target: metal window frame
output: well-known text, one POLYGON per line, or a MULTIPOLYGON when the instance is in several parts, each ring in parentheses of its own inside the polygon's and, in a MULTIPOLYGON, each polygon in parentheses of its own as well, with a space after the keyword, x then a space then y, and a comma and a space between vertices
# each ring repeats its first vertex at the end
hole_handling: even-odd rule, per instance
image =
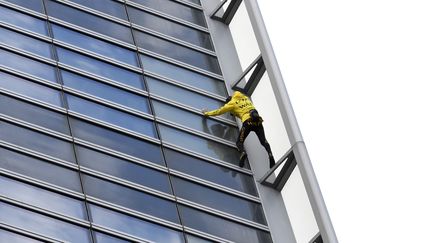
POLYGON ((224 12, 222 16, 218 16, 217 14, 228 1, 229 0, 223 0, 215 9, 211 14, 209 18, 214 19, 228 25, 230 24, 237 11, 239 7, 242 2, 242 0, 231 0, 227 8, 224 12))
POLYGON ((237 81, 232 84, 231 87, 234 90, 239 91, 247 95, 247 96, 251 96, 254 91, 259 83, 262 77, 266 71, 266 68, 263 60, 261 54, 245 69, 245 70, 240 76, 237 80, 237 81), (243 88, 239 87, 239 84, 243 81, 246 76, 251 70, 253 70, 252 74, 246 82, 245 86, 243 88))

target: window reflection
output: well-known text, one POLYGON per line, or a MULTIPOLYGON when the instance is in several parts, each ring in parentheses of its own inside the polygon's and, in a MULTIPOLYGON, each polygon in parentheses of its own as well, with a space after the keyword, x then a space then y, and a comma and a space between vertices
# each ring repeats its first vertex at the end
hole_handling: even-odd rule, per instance
POLYGON ((101 233, 97 232, 94 231, 93 233, 97 243, 127 243, 131 241, 129 241, 121 240, 121 239, 101 233))
POLYGON ((0 242, 11 242, 30 243, 41 243, 42 241, 35 240, 31 238, 27 238, 27 237, 10 232, 2 229, 0 229, 0 242))
POLYGON ((42 13, 44 13, 43 5, 42 0, 30 0, 32 1, 26 0, 5 0, 7 1, 21 6, 32 10, 35 11, 42 13))
POLYGON ((79 4, 105 13, 122 19, 127 20, 127 16, 126 11, 124 5, 115 1, 109 0, 102 1, 88 0, 70 0, 72 1, 79 4))
POLYGON ((1 6, 0 7, 0 21, 2 21, 16 26, 24 29, 38 33, 44 35, 48 35, 46 24, 46 22, 42 20, 22 13, 17 11, 12 10, 8 8, 1 6))
POLYGON ((47 58, 51 58, 51 44, 41 41, 13 31, 0 27, 0 42, 7 45, 11 46, 15 48, 30 52, 47 58))

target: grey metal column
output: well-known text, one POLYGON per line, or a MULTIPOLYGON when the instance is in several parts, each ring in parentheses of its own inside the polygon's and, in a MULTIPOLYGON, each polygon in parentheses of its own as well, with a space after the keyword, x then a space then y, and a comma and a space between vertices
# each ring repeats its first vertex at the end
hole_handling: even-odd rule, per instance
POLYGON ((316 221, 324 242, 329 243, 337 243, 338 241, 332 224, 323 198, 305 145, 288 95, 270 40, 258 5, 257 0, 245 0, 245 5, 262 55, 278 105, 291 144, 297 144, 296 148, 294 152, 298 165, 314 214, 316 221))

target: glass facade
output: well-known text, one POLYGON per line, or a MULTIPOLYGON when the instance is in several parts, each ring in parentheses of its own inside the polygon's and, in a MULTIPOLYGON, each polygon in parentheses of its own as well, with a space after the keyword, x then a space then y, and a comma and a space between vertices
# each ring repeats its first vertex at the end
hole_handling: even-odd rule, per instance
POLYGON ((221 106, 227 93, 204 13, 199 0, 30 0, 7 0, 0 3, 0 242, 43 242, 46 238, 69 242, 125 242, 136 241, 170 243, 230 241, 249 243, 263 243, 272 242, 267 223, 249 165, 242 169, 238 167, 239 154, 235 146, 238 130, 233 118, 228 115, 220 119, 204 118, 199 111, 203 106, 212 109, 221 106))

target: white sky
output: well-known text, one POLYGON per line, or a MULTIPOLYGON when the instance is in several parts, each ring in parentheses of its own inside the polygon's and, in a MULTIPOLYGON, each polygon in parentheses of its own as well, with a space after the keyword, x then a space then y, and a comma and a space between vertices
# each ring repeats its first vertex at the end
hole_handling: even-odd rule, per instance
POLYGON ((291 0, 258 0, 286 83, 293 106, 340 243, 425 242, 430 239, 432 212, 432 107, 432 1, 406 0, 364 0, 360 1, 314 0, 295 1, 291 0))

